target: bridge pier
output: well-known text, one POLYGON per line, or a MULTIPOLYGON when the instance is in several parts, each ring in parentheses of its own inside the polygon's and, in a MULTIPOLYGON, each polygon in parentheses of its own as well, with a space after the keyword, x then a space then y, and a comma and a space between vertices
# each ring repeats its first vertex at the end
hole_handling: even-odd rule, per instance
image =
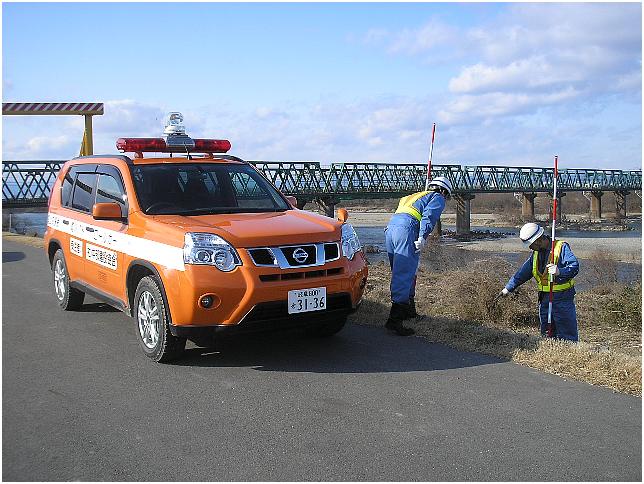
MULTIPOLYGON (((567 194, 562 192, 557 194, 557 212, 556 217, 558 223, 564 220, 563 202, 563 198, 567 194)), ((552 218, 552 214, 553 204, 551 203, 549 207, 549 211, 548 213, 549 217, 548 219, 551 223, 553 216, 552 218)), ((549 193, 552 200, 553 193, 549 193)))
POLYGON ((631 192, 621 190, 623 191, 618 191, 614 192, 615 198, 615 218, 620 219, 627 217, 627 209, 626 196, 631 192))
POLYGON ((537 193, 522 193, 521 204, 522 202, 522 210, 521 214, 524 221, 527 222, 535 220, 535 203, 534 201, 537 196, 537 193))
POLYGON ((591 221, 599 221, 602 216, 602 201, 603 191, 591 191, 590 194, 590 212, 589 216, 591 221))
POLYGON ((326 198, 320 198, 315 201, 326 216, 331 218, 335 218, 335 205, 340 201, 334 198, 333 198, 324 197, 326 198))
POLYGON ((454 195, 454 199, 456 203, 456 234, 468 234, 471 230, 470 221, 471 217, 471 200, 475 198, 474 194, 466 193, 454 195))

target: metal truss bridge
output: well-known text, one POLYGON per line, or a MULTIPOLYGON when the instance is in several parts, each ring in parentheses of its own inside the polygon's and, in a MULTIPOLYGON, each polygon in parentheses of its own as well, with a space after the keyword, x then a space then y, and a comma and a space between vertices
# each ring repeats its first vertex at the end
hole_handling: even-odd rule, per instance
MULTIPOLYGON (((334 203, 341 200, 361 198, 392 198, 422 190, 425 184, 426 164, 364 163, 336 163, 326 166, 316 162, 280 162, 250 161, 276 186, 284 193, 298 197, 298 205, 308 201, 316 200, 334 203)), ((545 193, 553 191, 553 168, 527 167, 432 165, 432 177, 445 176, 452 182, 455 196, 467 196, 479 193, 545 193)), ((2 192, 3 208, 46 206, 50 190, 64 161, 3 161, 2 192)), ((559 192, 578 191, 599 193, 609 191, 623 193, 642 190, 642 170, 559 169, 558 188, 559 192)))

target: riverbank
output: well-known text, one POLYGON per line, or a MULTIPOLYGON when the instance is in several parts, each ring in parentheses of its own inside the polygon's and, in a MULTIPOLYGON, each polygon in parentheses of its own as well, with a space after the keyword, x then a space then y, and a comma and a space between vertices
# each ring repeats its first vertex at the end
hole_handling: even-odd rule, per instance
MULTIPOLYGON (((488 354, 511 360, 519 364, 564 377, 610 388, 615 391, 642 396, 641 282, 627 285, 614 282, 579 291, 576 298, 579 327, 580 344, 543 339, 540 335, 534 284, 526 284, 514 295, 499 301, 496 306, 489 305, 516 267, 498 256, 485 258, 480 253, 471 260, 463 262, 458 254, 449 254, 456 248, 443 245, 441 257, 455 264, 438 270, 431 260, 424 260, 418 275, 416 291, 416 302, 418 310, 424 317, 408 320, 405 324, 413 328, 417 336, 462 350, 488 354)), ((349 318, 353 323, 371 326, 383 327, 389 311, 389 285, 391 274, 387 263, 381 261, 370 265, 368 281, 361 308, 349 318)))
MULTIPOLYGON (((639 230, 615 230, 615 225, 612 221, 597 222, 594 230, 577 230, 578 224, 563 224, 558 226, 557 235, 571 244, 576 255, 582 258, 591 258, 600 252, 617 261, 625 263, 642 263, 641 217, 629 217, 626 222, 630 228, 639 226, 639 230)), ((470 240, 459 240, 448 235, 443 237, 448 244, 468 250, 493 253, 512 253, 517 254, 527 252, 517 237, 522 223, 515 225, 503 224, 500 216, 492 214, 472 214, 472 229, 478 232, 479 236, 474 237, 470 240), (499 238, 494 233, 501 233, 508 236, 499 238), (485 231, 493 232, 490 237, 485 237, 485 231)), ((357 230, 363 244, 376 247, 382 252, 384 249, 384 235, 382 231, 391 217, 390 212, 350 212, 349 221, 357 230)), ((448 214, 441 217, 443 231, 455 230, 455 218, 448 214)), ((547 223, 541 222, 544 227, 549 227, 547 223)))

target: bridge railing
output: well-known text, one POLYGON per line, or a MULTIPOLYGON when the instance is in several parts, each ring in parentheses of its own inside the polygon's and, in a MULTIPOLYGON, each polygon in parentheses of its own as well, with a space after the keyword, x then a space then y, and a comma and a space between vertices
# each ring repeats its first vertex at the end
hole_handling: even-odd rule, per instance
MULTIPOLYGON (((343 198, 364 198, 390 196, 422 190, 425 184, 426 164, 336 163, 324 167, 318 162, 251 161, 280 191, 307 199, 330 197, 343 198)), ((451 165, 432 165, 432 177, 445 176, 451 181, 456 194, 461 193, 547 192, 553 191, 553 168, 533 167, 467 166, 451 165)), ((2 183, 3 206, 37 206, 46 204, 50 190, 64 161, 3 161, 2 183)), ((559 169, 558 185, 559 191, 640 191, 642 186, 642 170, 559 169)))
POLYGON ((51 188, 60 170, 65 161, 41 161, 3 161, 2 182, 2 194, 3 204, 9 203, 13 205, 26 206, 39 206, 47 203, 51 188))

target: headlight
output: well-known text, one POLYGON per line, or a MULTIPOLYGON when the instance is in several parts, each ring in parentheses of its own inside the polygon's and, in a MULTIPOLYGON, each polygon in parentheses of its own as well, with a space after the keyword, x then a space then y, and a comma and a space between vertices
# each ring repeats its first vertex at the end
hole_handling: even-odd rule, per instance
POLYGON ((342 246, 342 251, 345 257, 346 257, 350 260, 353 259, 354 255, 361 250, 361 246, 357 234, 351 224, 346 223, 342 225, 342 238, 341 242, 342 246))
POLYGON ((205 233, 186 233, 184 240, 184 263, 188 264, 205 265, 212 265, 225 272, 233 270, 236 266, 241 265, 241 260, 233 247, 227 242, 217 235, 205 233))

